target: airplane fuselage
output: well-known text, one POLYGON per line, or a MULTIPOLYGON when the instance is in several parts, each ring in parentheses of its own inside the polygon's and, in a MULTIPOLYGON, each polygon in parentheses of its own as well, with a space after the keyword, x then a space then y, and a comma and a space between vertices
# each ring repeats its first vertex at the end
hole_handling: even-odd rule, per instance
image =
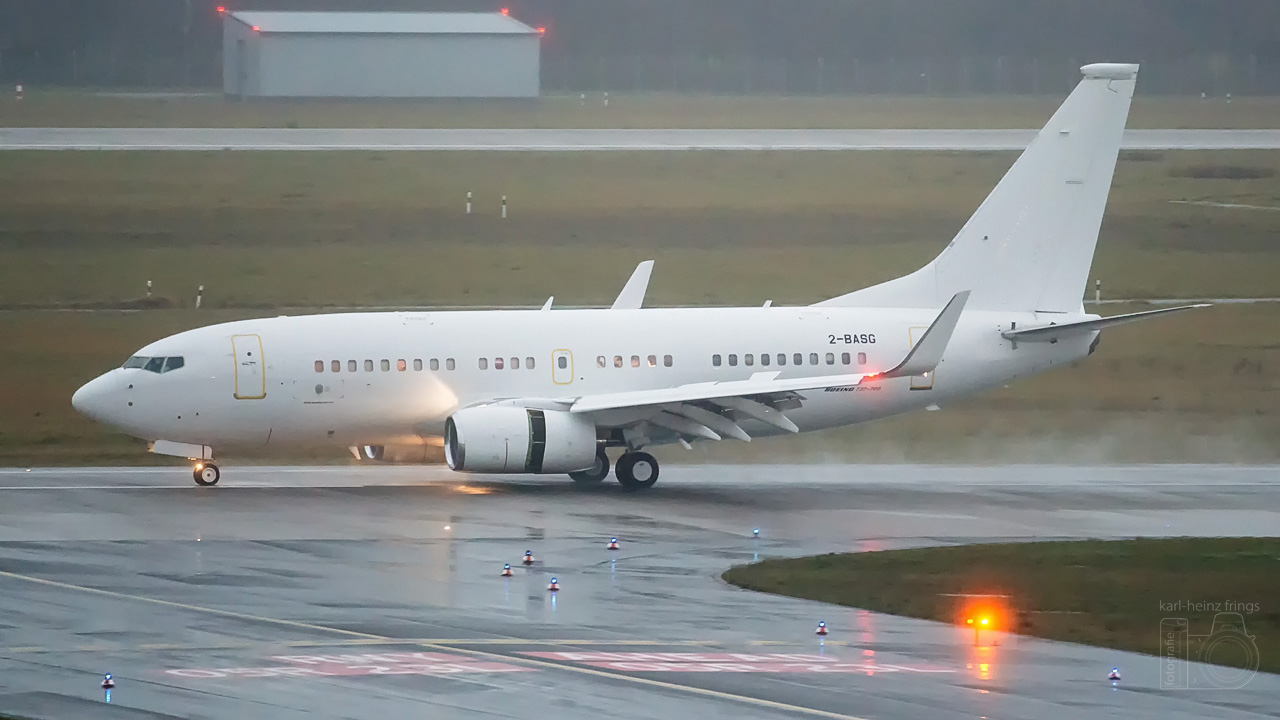
MULTIPOLYGON (((137 351, 141 357, 183 357, 183 368, 161 374, 142 368, 117 368, 85 387, 96 398, 93 415, 139 437, 224 448, 305 445, 418 445, 443 433, 445 420, 458 408, 512 397, 528 404, 616 392, 745 379, 762 372, 778 372, 781 379, 885 371, 905 355, 936 316, 937 310, 803 307, 354 313, 254 319, 213 325, 170 336, 137 351)), ((1093 316, 977 311, 963 314, 937 372, 921 376, 863 381, 856 385, 803 391, 803 403, 786 414, 804 432, 867 421, 937 404, 1085 357, 1096 334, 1053 343, 1017 344, 1002 338, 999 331, 1093 316)), ((601 428, 635 422, 638 411, 623 409, 597 415, 601 428)), ((752 437, 785 432, 774 426, 750 419, 742 426, 752 437)))

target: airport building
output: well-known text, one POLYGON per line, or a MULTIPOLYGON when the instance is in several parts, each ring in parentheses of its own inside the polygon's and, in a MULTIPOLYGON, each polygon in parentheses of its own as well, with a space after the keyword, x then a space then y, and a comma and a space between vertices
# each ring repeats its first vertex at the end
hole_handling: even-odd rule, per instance
POLYGON ((527 98, 539 96, 541 32, 504 13, 312 12, 224 11, 223 58, 224 94, 239 97, 453 98, 527 98))

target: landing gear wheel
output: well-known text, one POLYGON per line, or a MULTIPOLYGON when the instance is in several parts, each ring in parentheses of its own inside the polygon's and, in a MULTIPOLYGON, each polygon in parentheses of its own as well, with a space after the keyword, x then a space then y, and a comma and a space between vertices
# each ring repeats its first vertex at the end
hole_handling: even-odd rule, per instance
POLYGON ((193 476, 196 483, 201 486, 212 486, 217 484, 220 479, 220 471, 218 467, 211 463, 202 463, 197 465, 193 471, 193 476))
POLYGON ((644 452, 628 452, 621 456, 617 462, 615 468, 616 477, 621 485, 628 490, 636 490, 650 487, 658 481, 659 471, 658 463, 652 455, 644 452))
POLYGON ((588 485, 598 483, 602 481, 609 475, 611 463, 603 448, 599 448, 597 452, 595 465, 591 469, 569 473, 569 475, 577 485, 588 485))

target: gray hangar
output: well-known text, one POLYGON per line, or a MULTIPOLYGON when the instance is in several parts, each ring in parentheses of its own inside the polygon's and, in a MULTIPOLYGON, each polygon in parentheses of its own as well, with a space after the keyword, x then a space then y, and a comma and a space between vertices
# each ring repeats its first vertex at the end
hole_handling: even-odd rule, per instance
POLYGON ((541 32, 503 13, 303 12, 225 11, 223 52, 224 94, 242 97, 512 98, 538 97, 540 88, 539 63, 541 32))

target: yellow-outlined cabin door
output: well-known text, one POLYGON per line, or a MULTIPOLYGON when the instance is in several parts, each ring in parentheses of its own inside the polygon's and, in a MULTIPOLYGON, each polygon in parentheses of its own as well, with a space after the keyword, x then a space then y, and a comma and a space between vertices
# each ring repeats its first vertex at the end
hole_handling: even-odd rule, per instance
MULTIPOLYGON (((926 372, 919 375, 914 375, 910 377, 910 390, 928 390, 932 389, 934 380, 934 372, 926 372)), ((922 337, 928 329, 927 325, 920 327, 911 327, 909 330, 909 337, 911 346, 913 349, 918 339, 922 337)))
POLYGON ((232 335, 233 351, 235 357, 234 398, 239 399, 264 399, 266 394, 265 363, 260 336, 256 334, 232 335))
POLYGON ((574 378, 574 364, 572 352, 566 349, 558 349, 553 351, 552 358, 552 372, 553 382, 558 385, 567 385, 572 383, 574 378))

